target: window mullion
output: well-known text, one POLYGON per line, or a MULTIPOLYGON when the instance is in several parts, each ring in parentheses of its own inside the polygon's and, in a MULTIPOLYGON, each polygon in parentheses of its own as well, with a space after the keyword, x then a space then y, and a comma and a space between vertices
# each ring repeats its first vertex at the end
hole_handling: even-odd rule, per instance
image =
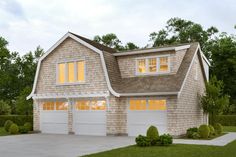
POLYGON ((78 73, 77 67, 78 68, 77 62, 74 62, 74 79, 76 83, 78 79, 78 77, 77 79, 78 75, 77 73, 78 73))

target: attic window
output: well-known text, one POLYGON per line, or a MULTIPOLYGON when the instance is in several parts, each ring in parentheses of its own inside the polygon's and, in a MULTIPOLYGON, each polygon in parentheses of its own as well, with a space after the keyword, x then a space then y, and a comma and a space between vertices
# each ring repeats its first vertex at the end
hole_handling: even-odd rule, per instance
POLYGON ((83 60, 79 60, 81 61, 74 61, 62 63, 59 63, 57 66, 57 84, 64 85, 62 84, 66 84, 83 83, 85 80, 85 61, 83 60))
POLYGON ((169 56, 167 55, 163 56, 147 57, 137 58, 136 61, 136 74, 138 75, 142 75, 155 74, 168 73, 169 71, 169 56))

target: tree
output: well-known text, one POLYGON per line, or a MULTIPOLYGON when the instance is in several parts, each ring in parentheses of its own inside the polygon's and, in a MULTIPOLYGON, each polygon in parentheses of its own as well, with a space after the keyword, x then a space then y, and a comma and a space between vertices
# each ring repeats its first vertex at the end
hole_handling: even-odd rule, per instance
POLYGON ((11 108, 7 103, 2 100, 0 100, 0 115, 6 115, 11 113, 11 108))
POLYGON ((218 29, 214 27, 213 26, 205 30, 203 28, 200 24, 195 23, 191 21, 186 20, 179 18, 171 18, 171 19, 167 21, 167 26, 163 29, 157 32, 154 32, 149 35, 150 39, 153 43, 153 47, 173 44, 182 43, 195 42, 199 42, 201 46, 202 49, 205 50, 205 46, 206 42, 212 38, 218 31, 218 29))
POLYGON ((228 95, 224 95, 223 92, 223 83, 222 81, 218 81, 216 77, 214 75, 206 85, 205 94, 201 96, 200 102, 203 109, 205 113, 209 113, 211 122, 209 123, 214 124, 215 122, 215 116, 218 114, 222 113, 224 109, 226 109, 229 104, 229 99, 228 95))
POLYGON ((96 35, 93 40, 96 42, 112 48, 113 48, 118 51, 122 51, 131 50, 138 49, 139 47, 133 43, 131 42, 126 43, 125 47, 124 45, 123 47, 122 43, 114 33, 110 33, 102 36, 96 35))
POLYGON ((32 112, 33 108, 33 103, 32 99, 28 100, 26 100, 26 97, 30 94, 31 90, 31 88, 29 87, 25 87, 18 97, 17 96, 16 103, 16 110, 17 114, 22 115, 32 115, 33 111, 32 112))
POLYGON ((232 112, 236 113, 236 62, 236 40, 235 36, 229 35, 228 36, 225 32, 219 36, 220 37, 213 40, 212 39, 212 43, 208 48, 211 54, 212 63, 211 68, 211 73, 217 77, 218 79, 223 80, 224 84, 223 92, 230 95, 230 99, 231 109, 234 109, 234 111, 232 110, 228 112, 232 112))

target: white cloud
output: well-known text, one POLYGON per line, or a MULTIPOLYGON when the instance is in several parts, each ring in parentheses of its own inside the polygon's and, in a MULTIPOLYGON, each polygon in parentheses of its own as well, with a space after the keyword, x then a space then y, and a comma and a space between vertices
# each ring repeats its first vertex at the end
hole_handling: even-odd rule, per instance
POLYGON ((198 0, 200 1, 189 0, 187 4, 186 1, 180 1, 152 0, 148 1, 144 0, 119 0, 115 1, 103 0, 49 0, 51 1, 43 0, 38 1, 28 0, 23 0, 19 1, 15 0, 2 0, 0 3, 0 35, 6 38, 10 43, 9 48, 13 51, 17 51, 23 54, 36 48, 36 46, 40 45, 46 50, 51 46, 64 34, 68 31, 71 31, 90 38, 98 34, 100 35, 112 32, 118 35, 118 36, 124 43, 130 41, 142 46, 146 45, 148 41, 148 36, 152 31, 157 31, 165 26, 166 21, 172 17, 179 17, 193 21, 201 24, 207 28, 212 25, 218 27, 221 31, 225 31, 231 33, 235 32, 233 27, 235 23, 236 7, 236 2, 229 0, 223 2, 219 1, 210 1, 198 0))

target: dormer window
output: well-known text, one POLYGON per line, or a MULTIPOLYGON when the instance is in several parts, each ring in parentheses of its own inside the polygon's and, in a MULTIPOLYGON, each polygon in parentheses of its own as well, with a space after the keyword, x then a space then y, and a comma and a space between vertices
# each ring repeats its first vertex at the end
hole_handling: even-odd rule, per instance
POLYGON ((168 73, 169 71, 169 56, 167 55, 163 56, 157 56, 147 57, 137 58, 136 61, 136 74, 139 75, 159 74, 164 73, 168 73))

